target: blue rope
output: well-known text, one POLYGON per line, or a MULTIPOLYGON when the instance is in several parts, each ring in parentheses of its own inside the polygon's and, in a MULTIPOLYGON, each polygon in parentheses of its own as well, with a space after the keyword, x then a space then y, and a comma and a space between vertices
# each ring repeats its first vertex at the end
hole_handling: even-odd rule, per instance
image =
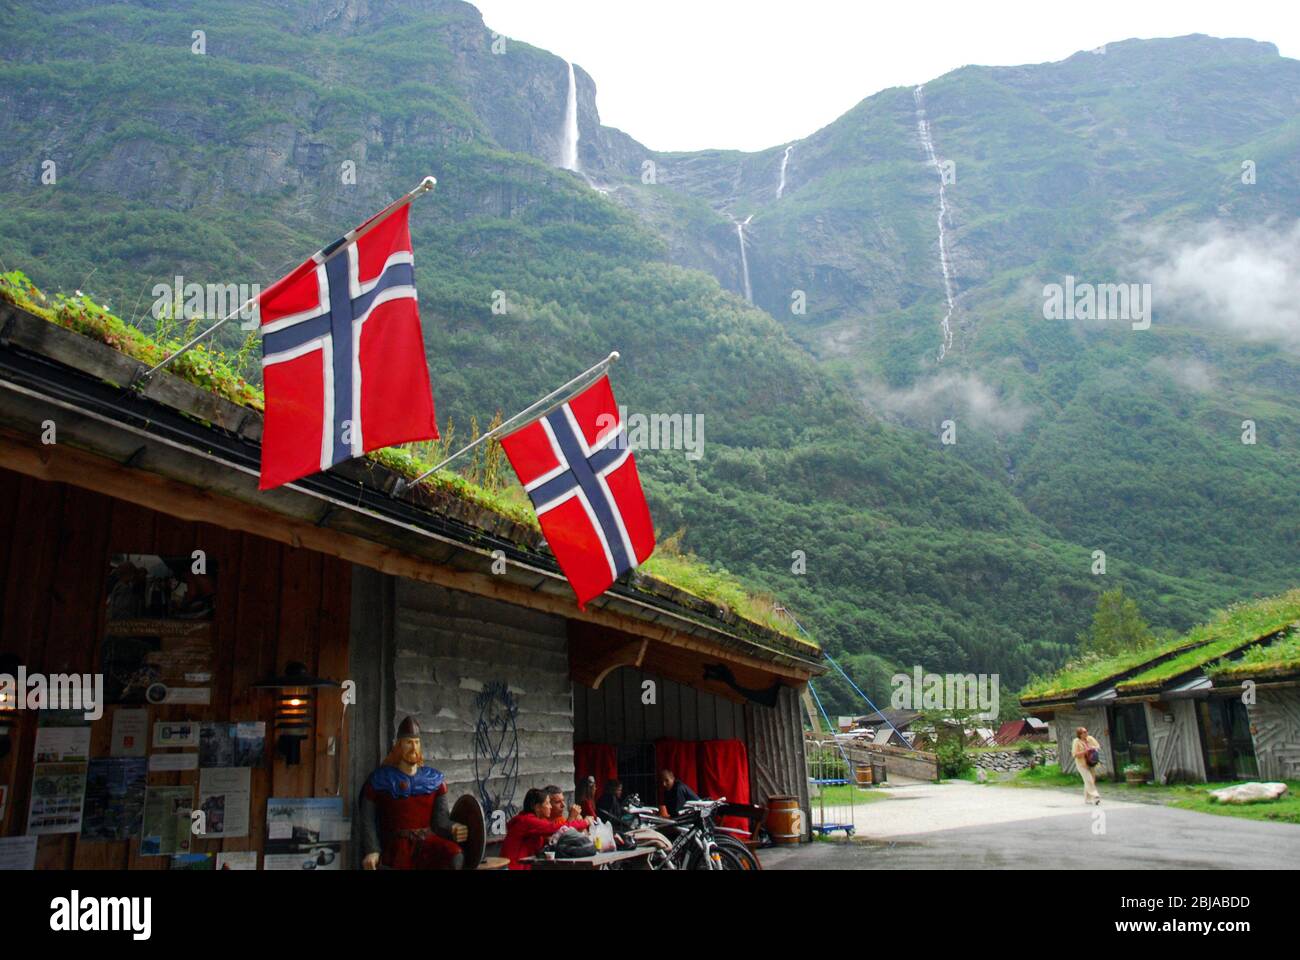
MULTIPOLYGON (((897 729, 888 718, 854 682, 831 656, 823 651, 823 656, 839 673, 848 683, 855 692, 877 713, 906 746, 908 742, 901 732, 897 729)), ((787 608, 781 607, 780 610, 794 623, 797 628, 807 636, 812 637, 809 633, 787 608)), ((821 703, 814 690, 813 696, 816 700, 820 709, 821 703)), ((827 722, 833 732, 835 728, 827 718, 827 722)), ((822 707, 822 714, 826 718, 826 711, 822 707)), ((812 691, 812 683, 810 679, 809 687, 812 691)))

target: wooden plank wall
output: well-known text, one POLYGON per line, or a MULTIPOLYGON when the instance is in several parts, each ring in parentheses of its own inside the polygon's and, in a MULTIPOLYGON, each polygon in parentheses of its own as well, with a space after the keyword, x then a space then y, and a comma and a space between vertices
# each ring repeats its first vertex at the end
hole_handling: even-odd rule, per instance
POLYGON ((1300 778, 1300 691, 1295 687, 1258 689, 1256 703, 1247 706, 1248 715, 1252 725, 1255 751, 1261 777, 1271 780, 1292 779, 1300 778))
POLYGON ((745 707, 739 703, 630 667, 623 667, 611 672, 598 690, 574 684, 574 741, 617 744, 652 742, 660 738, 689 740, 746 739, 745 707), (643 680, 653 680, 657 685, 657 703, 649 706, 641 703, 643 680))
POLYGON ((790 687, 782 687, 775 708, 747 703, 745 711, 751 783, 751 801, 765 803, 771 796, 797 796, 802 810, 809 810, 809 802, 802 714, 800 707, 800 691, 790 687))
MULTIPOLYGON (((0 468, 0 653, 12 653, 34 673, 98 672, 104 624, 104 593, 110 553, 189 554, 201 548, 216 567, 218 592, 213 633, 215 657, 212 703, 206 706, 160 705, 150 706, 150 734, 154 721, 266 721, 268 753, 262 765, 253 768, 249 837, 195 842, 194 853, 263 849, 265 806, 268 796, 343 796, 345 810, 351 810, 346 737, 340 697, 327 695, 319 700, 314 741, 303 745, 301 765, 289 767, 274 749, 272 693, 250 689, 252 684, 282 671, 286 662, 297 658, 316 674, 340 681, 347 679, 352 568, 348 562, 204 523, 193 523, 75 487, 46 483, 0 468), (330 738, 337 740, 337 756, 326 754, 330 738)), ((40 837, 37 868, 167 869, 170 857, 139 857, 137 839, 110 843, 84 841, 72 834, 40 837)), ((0 760, 0 783, 10 785, 9 803, 0 824, 0 837, 25 833, 31 782, 37 716, 19 712, 11 752, 0 760)), ((108 756, 114 707, 109 705, 92 730, 91 756, 108 756)), ((198 784, 198 771, 149 774, 150 784, 198 784)))

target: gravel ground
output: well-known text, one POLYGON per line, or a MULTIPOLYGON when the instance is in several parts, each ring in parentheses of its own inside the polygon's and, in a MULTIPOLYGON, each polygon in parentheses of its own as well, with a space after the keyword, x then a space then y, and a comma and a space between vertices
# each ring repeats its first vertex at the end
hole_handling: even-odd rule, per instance
POLYGON ((1300 867, 1300 825, 1253 821, 1186 811, 1153 804, 1104 800, 1100 807, 1084 805, 1081 790, 999 787, 958 781, 941 784, 913 783, 881 788, 888 798, 856 808, 856 837, 847 841, 840 832, 830 842, 761 851, 766 869, 878 869, 901 868, 994 869, 1003 868, 1222 869, 1300 867))

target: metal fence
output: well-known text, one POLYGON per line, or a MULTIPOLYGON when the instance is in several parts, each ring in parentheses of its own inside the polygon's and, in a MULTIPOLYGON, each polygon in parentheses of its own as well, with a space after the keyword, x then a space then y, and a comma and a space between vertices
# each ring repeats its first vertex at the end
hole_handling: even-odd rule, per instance
POLYGON ((826 835, 843 830, 847 838, 854 834, 856 826, 856 809, 862 804, 854 763, 850 761, 842 747, 833 740, 825 741, 810 741, 806 743, 806 755, 810 808, 810 825, 813 832, 826 835))

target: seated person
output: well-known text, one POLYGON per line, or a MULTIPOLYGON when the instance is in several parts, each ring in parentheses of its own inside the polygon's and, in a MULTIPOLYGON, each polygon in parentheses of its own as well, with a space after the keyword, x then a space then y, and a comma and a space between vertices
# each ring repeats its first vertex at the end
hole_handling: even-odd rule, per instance
POLYGON ((614 825, 616 830, 624 828, 626 815, 622 801, 623 788, 621 782, 615 779, 606 782, 605 790, 596 805, 596 811, 598 816, 614 825))
POLYGON ((520 862, 525 858, 537 855, 557 830, 550 818, 550 799, 542 789, 530 788, 524 797, 523 810, 509 821, 501 850, 501 856, 509 860, 509 869, 514 870, 530 869, 530 865, 520 862))
POLYGON ((663 769, 660 773, 660 785, 662 793, 662 807, 665 816, 678 817, 685 809, 685 802, 693 800, 700 800, 699 796, 685 783, 677 779, 671 770, 663 769))
POLYGON ((598 815, 595 802, 596 798, 596 782, 594 776, 588 775, 577 787, 575 794, 575 803, 579 806, 584 817, 593 818, 598 815))
POLYGON ((549 817, 555 832, 567 826, 584 832, 588 827, 589 823, 577 805, 570 806, 567 802, 561 788, 557 785, 548 785, 544 789, 549 805, 549 817))

